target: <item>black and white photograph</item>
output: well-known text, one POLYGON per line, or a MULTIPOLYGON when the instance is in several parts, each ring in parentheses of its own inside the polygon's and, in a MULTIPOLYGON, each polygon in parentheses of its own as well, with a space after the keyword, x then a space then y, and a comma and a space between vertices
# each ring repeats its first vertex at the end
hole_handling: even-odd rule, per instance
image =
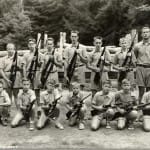
POLYGON ((0 149, 17 150, 21 149, 38 150, 42 149, 55 150, 80 150, 117 149, 150 149, 150 0, 0 0, 0 149))

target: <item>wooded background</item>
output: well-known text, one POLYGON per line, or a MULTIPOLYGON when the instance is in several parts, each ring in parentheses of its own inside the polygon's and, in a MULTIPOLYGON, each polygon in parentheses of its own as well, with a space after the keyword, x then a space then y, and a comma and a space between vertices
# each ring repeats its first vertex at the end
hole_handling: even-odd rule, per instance
POLYGON ((104 38, 105 44, 114 45, 118 45, 118 39, 125 34, 129 32, 134 28, 140 31, 141 26, 146 24, 150 24, 150 1, 144 0, 0 0, 0 50, 4 50, 7 42, 14 42, 17 46, 18 49, 27 49, 27 39, 31 36, 36 37, 38 32, 44 33, 45 31, 57 41, 59 40, 59 32, 67 32, 67 42, 70 42, 69 36, 70 30, 79 30, 80 34, 80 43, 87 45, 92 45, 93 41, 93 36, 100 35, 104 38))

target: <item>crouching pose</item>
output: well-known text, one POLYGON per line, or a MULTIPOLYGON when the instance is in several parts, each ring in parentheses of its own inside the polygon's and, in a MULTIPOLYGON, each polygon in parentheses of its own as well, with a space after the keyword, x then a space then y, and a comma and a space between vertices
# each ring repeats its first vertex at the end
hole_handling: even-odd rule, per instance
POLYGON ((102 91, 97 92, 94 97, 92 101, 92 108, 93 110, 91 111, 92 117, 91 128, 93 131, 97 130, 100 126, 103 119, 106 119, 106 128, 111 128, 110 123, 110 121, 114 115, 114 111, 111 107, 111 105, 113 98, 113 94, 110 93, 111 85, 111 84, 110 80, 107 80, 103 82, 102 91))
POLYGON ((52 80, 52 79, 48 81, 46 87, 47 85, 47 90, 42 92, 41 91, 40 98, 40 108, 38 112, 38 116, 37 129, 41 129, 45 126, 47 121, 51 121, 55 123, 55 127, 60 128, 58 129, 63 130, 64 128, 63 126, 59 121, 60 108, 58 102, 60 100, 61 96, 59 96, 54 92, 55 84, 55 80, 52 80))
POLYGON ((0 81, 0 121, 3 126, 7 126, 8 124, 8 120, 10 115, 9 112, 10 108, 9 110, 11 103, 11 101, 8 94, 7 93, 3 88, 3 83, 4 82, 0 81))
POLYGON ((143 96, 141 103, 144 105, 148 105, 146 106, 142 109, 143 113, 143 127, 145 131, 150 132, 150 91, 146 92, 143 96))
POLYGON ((68 120, 69 120, 69 126, 73 126, 77 124, 79 125, 79 129, 82 130, 85 128, 84 123, 84 119, 86 111, 86 104, 85 106, 84 101, 87 97, 88 96, 84 97, 83 98, 83 93, 81 93, 80 88, 80 84, 76 82, 72 83, 72 93, 71 91, 67 97, 67 100, 66 105, 67 109, 69 110, 66 115, 68 120))
POLYGON ((129 80, 125 79, 122 82, 122 90, 117 93, 116 92, 115 98, 115 102, 114 102, 116 106, 116 112, 114 118, 115 118, 119 119, 117 121, 117 126, 119 130, 124 129, 126 125, 128 128, 129 129, 134 129, 134 128, 133 124, 136 119, 137 119, 138 113, 136 109, 137 101, 134 95, 132 95, 131 90, 131 85, 129 80), (133 106, 132 109, 128 109, 131 108, 132 105, 133 106))
POLYGON ((27 79, 23 79, 23 89, 19 91, 18 96, 18 100, 17 100, 19 104, 18 103, 19 109, 18 108, 17 113, 12 121, 11 126, 12 128, 16 127, 20 124, 21 120, 25 120, 28 124, 29 122, 29 129, 30 131, 34 130, 34 126, 35 110, 35 104, 34 104, 36 100, 35 92, 34 91, 30 89, 30 81, 27 79))

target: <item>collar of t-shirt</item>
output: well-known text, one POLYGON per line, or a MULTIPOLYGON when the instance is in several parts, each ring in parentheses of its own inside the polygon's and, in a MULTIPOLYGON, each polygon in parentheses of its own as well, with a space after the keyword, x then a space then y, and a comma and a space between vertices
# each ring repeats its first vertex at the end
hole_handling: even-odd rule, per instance
POLYGON ((146 41, 148 42, 142 41, 143 46, 144 45, 150 45, 150 40, 146 41))
POLYGON ((103 91, 100 91, 99 94, 99 96, 104 96, 110 98, 112 98, 112 94, 111 96, 110 91, 108 94, 104 94, 103 91))

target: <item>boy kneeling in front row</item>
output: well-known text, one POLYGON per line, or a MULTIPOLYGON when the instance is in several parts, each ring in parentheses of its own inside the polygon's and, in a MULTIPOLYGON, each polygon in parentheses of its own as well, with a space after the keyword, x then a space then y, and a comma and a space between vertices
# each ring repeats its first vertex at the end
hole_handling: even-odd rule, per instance
POLYGON ((8 124, 8 120, 10 115, 9 112, 11 104, 11 101, 8 94, 3 88, 3 83, 4 82, 0 81, 0 121, 3 126, 7 126, 8 124))
POLYGON ((66 115, 69 122, 69 126, 73 126, 77 124, 78 124, 79 130, 81 130, 85 129, 84 120, 85 114, 87 109, 85 104, 83 100, 84 100, 84 95, 80 90, 80 84, 76 82, 72 83, 72 92, 70 92, 67 96, 66 103, 66 107, 68 110, 67 114, 66 115))
POLYGON ((129 80, 128 79, 124 79, 122 82, 122 90, 116 93, 115 96, 114 103, 116 106, 116 112, 114 118, 117 118, 117 128, 120 130, 124 129, 127 125, 128 129, 134 129, 134 128, 133 124, 136 119, 137 119, 138 115, 138 113, 136 109, 137 101, 136 97, 134 96, 136 95, 132 95, 131 89, 131 85, 129 80), (131 110, 127 108, 129 108, 130 107, 133 106, 131 110))
POLYGON ((18 98, 17 102, 19 103, 19 110, 18 108, 17 113, 12 121, 11 126, 13 128, 18 126, 23 119, 25 119, 28 124, 29 122, 29 129, 30 131, 34 130, 34 126, 35 110, 35 104, 36 98, 35 93, 34 91, 30 89, 30 81, 27 79, 23 79, 23 89, 20 90, 18 94, 18 98))
POLYGON ((110 121, 114 115, 114 111, 111 107, 111 105, 113 98, 113 94, 110 93, 111 86, 111 82, 110 80, 106 80, 105 82, 104 80, 102 87, 102 91, 97 92, 94 97, 92 101, 92 108, 93 110, 91 112, 92 117, 91 128, 93 131, 97 130, 100 126, 103 119, 106 119, 106 128, 111 128, 110 123, 110 121))
POLYGON ((55 80, 50 79, 52 80, 47 81, 47 86, 46 84, 47 89, 48 90, 46 90, 42 92, 41 91, 40 98, 40 111, 38 113, 39 117, 37 118, 39 118, 37 124, 37 129, 41 129, 46 125, 47 121, 53 121, 55 123, 55 127, 60 128, 58 129, 63 130, 64 128, 63 126, 59 121, 60 110, 59 105, 59 101, 61 97, 61 96, 57 94, 54 92, 55 86, 55 80))

